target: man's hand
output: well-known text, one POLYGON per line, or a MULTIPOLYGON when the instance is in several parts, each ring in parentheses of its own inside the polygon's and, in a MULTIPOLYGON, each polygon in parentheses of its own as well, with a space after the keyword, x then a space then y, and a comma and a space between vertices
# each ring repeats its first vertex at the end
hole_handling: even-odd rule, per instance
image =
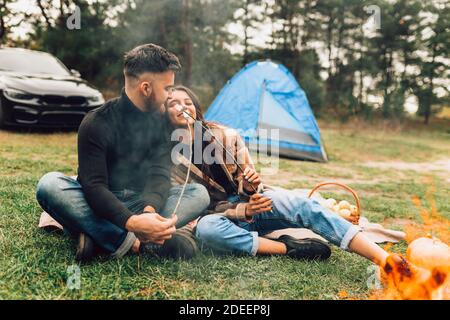
POLYGON ((259 174, 253 169, 249 167, 247 167, 244 171, 244 177, 243 186, 246 191, 251 192, 258 188, 258 187, 261 182, 261 180, 259 174), (255 189, 252 188, 252 184, 253 186, 255 189))
POLYGON ((129 218, 125 226, 127 230, 134 233, 142 243, 146 243, 151 242, 162 245, 164 241, 170 239, 172 235, 176 230, 175 225, 177 221, 177 216, 175 215, 171 218, 168 219, 163 217, 156 213, 145 213, 138 215, 134 215, 129 218))
POLYGON ((156 211, 152 206, 148 205, 144 208, 143 212, 146 213, 156 213, 156 211))
POLYGON ((268 212, 272 210, 272 200, 260 194, 256 193, 251 196, 248 204, 247 205, 246 214, 247 218, 251 219, 254 215, 259 214, 264 212, 268 212))

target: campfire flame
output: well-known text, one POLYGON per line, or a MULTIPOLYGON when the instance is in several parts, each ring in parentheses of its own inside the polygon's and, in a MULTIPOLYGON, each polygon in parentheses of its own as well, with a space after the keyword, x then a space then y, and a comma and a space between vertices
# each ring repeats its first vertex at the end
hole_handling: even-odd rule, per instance
POLYGON ((371 298, 373 299, 394 300, 450 300, 450 286, 449 267, 438 267, 431 270, 424 268, 418 267, 408 261, 398 254, 391 254, 388 258, 385 266, 382 271, 382 281, 384 286, 383 290, 375 292, 371 298))
MULTIPOLYGON (((409 245, 406 258, 397 253, 391 253, 381 271, 380 277, 384 288, 374 292, 370 298, 375 299, 398 300, 450 300, 450 249, 447 245, 450 237, 450 221, 439 214, 436 205, 433 195, 435 188, 430 179, 426 180, 431 186, 427 191, 425 196, 428 204, 431 208, 431 211, 424 208, 419 197, 415 196, 411 200, 419 211, 423 220, 423 225, 410 224, 405 228, 406 240, 409 245)), ((386 249, 389 253, 390 245, 386 249)))

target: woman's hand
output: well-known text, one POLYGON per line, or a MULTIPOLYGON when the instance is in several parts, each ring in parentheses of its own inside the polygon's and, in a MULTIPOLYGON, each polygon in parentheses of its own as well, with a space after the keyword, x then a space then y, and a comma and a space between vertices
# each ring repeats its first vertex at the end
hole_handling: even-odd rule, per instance
POLYGON ((243 186, 246 191, 250 192, 254 192, 258 187, 261 182, 261 180, 259 174, 253 168, 247 167, 244 171, 243 182, 243 186))
POLYGON ((272 209, 272 200, 260 194, 256 193, 251 196, 246 209, 246 216, 250 221, 254 215, 262 213, 271 211, 272 209))

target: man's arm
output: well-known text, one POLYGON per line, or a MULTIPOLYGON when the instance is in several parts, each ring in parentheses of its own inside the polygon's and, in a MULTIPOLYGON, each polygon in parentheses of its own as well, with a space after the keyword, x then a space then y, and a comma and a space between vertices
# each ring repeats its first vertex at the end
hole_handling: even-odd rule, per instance
POLYGON ((153 162, 150 167, 149 165, 147 182, 141 195, 143 202, 147 205, 146 210, 151 211, 152 207, 156 212, 160 212, 164 206, 168 196, 169 190, 171 186, 170 175, 172 165, 171 156, 171 144, 164 142, 155 149, 152 156, 153 162))
POLYGON ((94 113, 89 113, 83 121, 79 129, 78 136, 78 154, 79 170, 78 174, 80 183, 82 185, 84 194, 89 205, 95 214, 112 222, 122 228, 125 228, 126 222, 133 214, 109 189, 108 181, 107 162, 107 151, 108 147, 112 141, 112 135, 110 130, 106 124, 94 113))

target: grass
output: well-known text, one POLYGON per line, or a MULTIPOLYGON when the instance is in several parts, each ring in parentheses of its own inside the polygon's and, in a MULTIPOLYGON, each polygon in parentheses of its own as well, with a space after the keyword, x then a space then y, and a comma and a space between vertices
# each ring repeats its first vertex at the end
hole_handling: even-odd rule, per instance
MULTIPOLYGON (((206 251, 190 262, 145 259, 129 255, 120 260, 99 259, 91 264, 81 266, 81 286, 79 290, 69 290, 66 284, 69 276, 68 267, 74 264, 74 243, 63 235, 55 233, 49 234, 36 227, 41 210, 35 200, 35 186, 40 177, 48 171, 58 171, 75 175, 77 166, 76 133, 30 133, 0 130, 0 299, 254 299, 340 299, 339 291, 346 291, 352 298, 367 298, 371 292, 367 285, 369 261, 333 247, 332 258, 326 262, 302 262, 283 257, 244 257, 218 256, 206 251)), ((450 153, 450 134, 444 129, 397 129, 349 123, 345 125, 321 124, 323 136, 330 159, 326 165, 281 159, 278 175, 264 177, 269 183, 288 188, 310 188, 318 182, 328 180, 342 181, 357 190, 362 200, 363 214, 371 220, 396 229, 402 229, 402 220, 421 222, 421 216, 410 200, 413 195, 418 196, 427 209, 430 205, 427 193, 434 186, 433 197, 440 213, 450 220, 449 184, 448 173, 432 166, 437 161, 448 160, 450 153), (422 170, 402 170, 397 167, 379 166, 376 163, 397 163, 429 164, 422 170)), ((330 190, 324 195, 350 199, 347 195, 330 190)), ((405 252, 406 243, 393 246, 392 250, 405 252)))

